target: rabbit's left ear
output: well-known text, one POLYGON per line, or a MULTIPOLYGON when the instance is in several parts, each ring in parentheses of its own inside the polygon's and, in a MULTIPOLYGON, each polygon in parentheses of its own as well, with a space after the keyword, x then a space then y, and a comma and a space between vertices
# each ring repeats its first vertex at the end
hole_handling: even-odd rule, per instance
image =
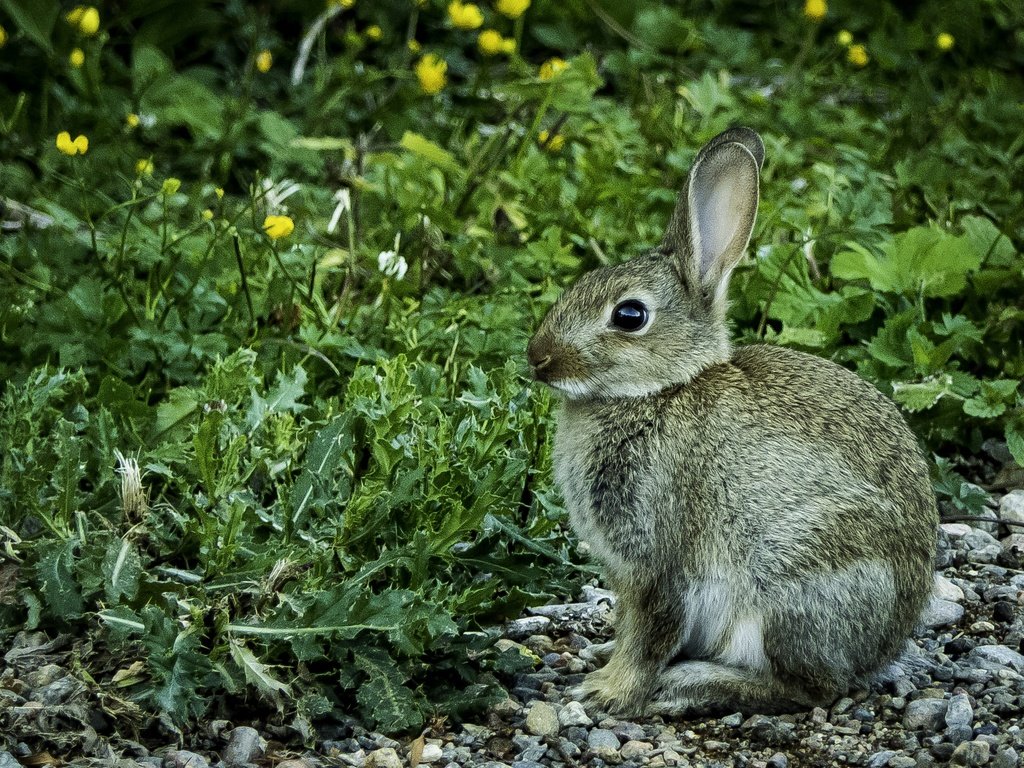
POLYGON ((764 147, 756 133, 742 127, 725 132, 708 143, 699 153, 681 193, 662 245, 672 253, 683 280, 693 286, 699 286, 715 298, 717 303, 724 298, 730 273, 743 256, 754 225, 758 203, 759 169, 764 156, 764 147))

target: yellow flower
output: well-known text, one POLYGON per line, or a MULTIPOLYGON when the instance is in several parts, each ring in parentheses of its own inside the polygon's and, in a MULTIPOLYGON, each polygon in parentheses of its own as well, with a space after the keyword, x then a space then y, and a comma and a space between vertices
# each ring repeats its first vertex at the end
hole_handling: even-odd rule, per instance
POLYGON ((129 129, 133 129, 138 127, 140 123, 140 119, 138 115, 134 113, 129 113, 125 118, 125 122, 129 129))
POLYGON ((560 58, 555 57, 548 60, 541 65, 539 72, 539 78, 546 81, 555 78, 561 72, 566 69, 568 65, 566 61, 560 58))
POLYGON ((374 41, 378 41, 382 39, 383 35, 383 31, 379 25, 371 25, 365 29, 365 34, 368 39, 374 41))
POLYGON ((69 64, 75 69, 82 67, 85 61, 85 54, 81 48, 74 48, 69 55, 69 64))
POLYGON ((543 149, 550 152, 555 153, 559 152, 564 146, 565 138, 562 134, 558 134, 550 135, 549 131, 545 130, 541 130, 538 134, 538 140, 543 149))
POLYGON ((427 94, 432 95, 441 91, 446 84, 447 62, 435 54, 426 54, 415 65, 414 70, 422 90, 427 94))
POLYGON ((853 37, 852 33, 844 29, 839 32, 836 37, 837 42, 840 46, 847 47, 853 43, 853 37))
POLYGON ((935 40, 936 47, 942 52, 947 52, 953 48, 955 44, 955 40, 954 36, 946 32, 939 33, 935 40))
POLYGON ((328 8, 337 7, 343 9, 348 9, 353 7, 355 3, 355 0, 328 0, 327 4, 328 8))
POLYGON ((137 175, 141 176, 144 175, 152 175, 154 169, 154 165, 151 159, 144 158, 137 161, 135 168, 137 175))
POLYGON ((496 55, 503 52, 512 52, 507 48, 510 42, 514 51, 515 40, 506 40, 497 30, 489 29, 481 32, 478 37, 478 47, 481 52, 486 55, 496 55))
POLYGON ((211 221, 214 217, 214 212, 210 209, 204 209, 201 214, 201 218, 205 221, 211 221))
POLYGON ((496 8, 498 12, 510 18, 515 19, 519 18, 528 8, 531 4, 531 0, 498 0, 496 4, 496 8))
POLYGON ((4 27, 0 24, 0 48, 4 47, 7 41, 8 37, 7 33, 4 27))
POLYGON ((87 152, 89 144, 87 136, 82 135, 78 135, 73 141, 68 131, 62 131, 56 138, 55 144, 59 151, 69 156, 83 155, 87 152))
POLYGON ((174 177, 169 177, 162 182, 161 191, 165 196, 171 196, 175 194, 179 191, 181 185, 181 181, 174 177))
POLYGON ((279 215, 269 215, 264 219, 263 229, 271 240, 275 241, 281 238, 287 237, 294 230, 294 222, 289 216, 279 215))
POLYGON ((827 3, 823 0, 806 0, 803 13, 810 20, 814 22, 819 22, 823 20, 827 12, 827 3))
POLYGON ((863 67, 867 65, 870 59, 868 54, 864 45, 860 44, 854 44, 849 47, 847 54, 847 60, 856 67, 863 67))
POLYGON ((452 0, 447 9, 450 18, 453 25, 457 28, 465 30, 471 30, 476 29, 482 26, 484 20, 482 12, 476 4, 468 3, 464 4, 459 0, 452 0))
POLYGON ((77 6, 65 16, 69 24, 78 28, 79 31, 85 35, 90 36, 97 34, 100 24, 100 19, 98 11, 95 7, 89 6, 77 6))
POLYGON ((414 53, 418 53, 421 49, 421 44, 414 39, 410 39, 407 43, 408 50, 414 53))
POLYGON ((255 65, 258 71, 262 73, 267 73, 271 68, 273 64, 273 57, 270 51, 263 49, 255 56, 255 65))
POLYGON ((225 193, 223 188, 219 187, 218 186, 215 190, 215 194, 218 199, 223 199, 225 193))

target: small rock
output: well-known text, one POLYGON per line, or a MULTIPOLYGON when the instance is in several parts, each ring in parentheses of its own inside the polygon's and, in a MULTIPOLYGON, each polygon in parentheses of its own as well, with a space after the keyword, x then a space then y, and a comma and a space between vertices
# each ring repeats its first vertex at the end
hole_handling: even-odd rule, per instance
POLYGON ((779 752, 771 756, 767 762, 766 768, 788 768, 788 757, 783 753, 779 752))
POLYGON ((289 759, 276 763, 276 768, 315 768, 315 764, 308 760, 301 758, 296 758, 292 759, 289 759))
POLYGON ((934 765, 934 761, 931 760, 931 756, 926 753, 921 753, 921 760, 916 759, 905 755, 898 755, 892 758, 888 764, 889 768, 925 768, 934 765))
POLYGON ((973 733, 972 723, 973 719, 973 709, 968 696, 962 693, 951 696, 945 716, 946 734, 949 741, 954 744, 958 744, 962 742, 971 740, 973 733))
POLYGON ((530 616, 514 620, 505 625, 504 632, 505 637, 515 640, 521 640, 533 635, 541 634, 546 631, 551 627, 552 623, 551 619, 545 616, 530 616))
POLYGON ((907 704, 904 715, 904 727, 909 730, 917 730, 936 731, 942 724, 949 704, 944 699, 920 698, 907 704))
POLYGON ((558 723, 563 727, 570 727, 574 726, 589 727, 593 725, 593 722, 580 702, 573 701, 566 704, 558 715, 558 723))
POLYGON ((733 748, 729 743, 716 740, 705 740, 702 745, 706 751, 724 752, 728 752, 733 748))
POLYGON ((643 727, 635 723, 629 722, 620 722, 612 726, 611 730, 623 741, 644 741, 646 738, 646 733, 643 727))
POLYGON ((617 763, 621 761, 621 756, 619 752, 619 742, 618 737, 611 731, 606 729, 596 728, 588 733, 587 742, 588 747, 595 756, 609 763, 617 763))
POLYGON ((540 736, 556 736, 559 731, 559 717, 552 705, 542 701, 535 701, 531 706, 526 718, 526 730, 530 733, 540 736))
POLYGON ((998 540, 991 534, 985 531, 975 527, 962 538, 964 544, 972 550, 979 550, 994 544, 998 544, 998 540))
POLYGON ((1001 545, 1001 551, 997 557, 997 559, 1000 564, 1010 568, 1019 569, 1024 565, 1024 533, 1013 533, 1003 539, 1001 545))
POLYGON ((200 755, 190 751, 184 750, 174 750, 166 754, 163 760, 163 768, 208 768, 208 763, 206 759, 200 755))
POLYGON ((0 750, 0 768, 22 768, 21 763, 9 752, 5 750, 0 750))
POLYGON ((725 725, 731 727, 739 727, 743 722, 744 718, 742 713, 737 712, 721 718, 721 722, 725 725))
POLYGON ((1004 666, 1008 667, 1019 673, 1024 674, 1024 655, 1005 646, 1001 645, 988 645, 986 646, 978 646, 971 652, 970 656, 975 656, 988 661, 1004 666))
POLYGON ((650 742, 631 740, 625 743, 621 748, 620 752, 621 756, 624 760, 641 760, 649 754, 653 750, 653 746, 650 742))
POLYGON ((367 755, 365 763, 365 768, 403 768, 403 763, 396 750, 390 747, 385 747, 371 752, 367 755))
POLYGON ((888 765, 891 758, 895 757, 897 753, 892 750, 885 750, 876 753, 870 756, 866 764, 868 768, 884 768, 888 765))
POLYGON ((998 750, 992 760, 991 764, 992 768, 1018 768, 1020 764, 1020 757, 1013 747, 1007 747, 998 750))
POLYGON ((1012 491, 1004 496, 1000 501, 1000 510, 999 515, 1003 520, 1020 523, 1024 523, 1024 490, 1019 489, 1012 491))
POLYGON ((919 622, 925 627, 933 629, 948 626, 954 624, 960 620, 964 613, 964 608, 958 603, 936 597, 932 597, 922 613, 919 622))
POLYGON ((969 525, 962 523, 946 523, 940 525, 940 530, 951 539, 961 539, 967 535, 973 530, 969 525))
POLYGON ((234 728, 231 732, 228 743, 222 752, 222 758, 227 765, 238 765, 251 762, 263 755, 260 733, 251 727, 242 726, 234 728))
POLYGON ((964 599, 964 593, 962 589, 940 573, 934 574, 933 595, 946 601, 959 602, 964 599))
POLYGON ((996 562, 1003 553, 1002 545, 995 543, 977 549, 973 549, 968 552, 967 558, 969 563, 984 564, 991 564, 996 562))
POLYGON ((988 761, 990 753, 990 745, 984 741, 977 740, 973 741, 967 741, 958 745, 953 752, 950 760, 951 764, 971 767, 982 766, 988 761))
POLYGON ((429 744, 425 744, 420 758, 421 762, 428 763, 436 762, 442 758, 442 747, 436 744, 427 743, 429 744))

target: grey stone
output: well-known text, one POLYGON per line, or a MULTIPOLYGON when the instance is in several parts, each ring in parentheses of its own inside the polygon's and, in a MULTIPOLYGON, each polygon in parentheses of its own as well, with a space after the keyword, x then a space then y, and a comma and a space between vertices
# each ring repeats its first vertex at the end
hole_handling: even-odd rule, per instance
MULTIPOLYGON (((969 697, 964 693, 954 694, 950 699, 944 719, 948 729, 962 729, 966 727, 968 734, 972 733, 972 725, 974 713, 969 697)), ((965 739, 950 740, 957 742, 965 740, 970 740, 970 735, 965 739)))
POLYGON ((610 730, 599 728, 595 728, 588 733, 587 742, 589 750, 597 757, 609 763, 617 763, 621 761, 621 756, 619 752, 619 738, 610 730))
POLYGON ((957 603, 933 596, 923 611, 919 620, 924 627, 933 629, 948 626, 956 623, 963 617, 964 607, 957 603))
POLYGON ((262 756, 263 751, 260 734, 254 728, 244 726, 234 728, 231 732, 228 743, 222 752, 222 759, 228 765, 239 765, 249 763, 262 756))
POLYGON ((367 755, 365 763, 366 768, 403 768, 403 763, 396 750, 390 747, 386 747, 372 751, 367 755))
POLYGON ((778 752, 771 756, 767 762, 766 768, 788 768, 789 763, 788 758, 784 753, 778 752))
POLYGON ((1003 552, 1002 547, 999 543, 994 543, 977 549, 973 549, 968 552, 967 558, 969 563, 984 564, 988 564, 995 563, 1003 552))
POLYGON ((9 752, 5 750, 0 750, 0 768, 22 768, 21 763, 9 752))
POLYGON ((1002 666, 1008 667, 1019 673, 1024 673, 1024 655, 1005 646, 1001 645, 988 645, 986 646, 978 646, 973 650, 968 658, 975 657, 989 661, 1002 666))
POLYGON ((441 760, 443 752, 440 745, 427 743, 425 744, 420 758, 421 762, 427 763, 431 763, 441 760))
POLYGON ((724 725, 732 727, 738 727, 743 723, 744 719, 742 713, 737 712, 721 718, 721 721, 724 725))
POLYGON ((940 573, 934 574, 933 595, 941 599, 953 602, 961 602, 964 598, 964 593, 962 589, 940 573))
POLYGON ((209 765, 206 759, 200 755, 190 751, 184 750, 174 750, 165 755, 163 761, 163 768, 208 768, 209 765))
POLYGON ((973 767, 982 766, 988 761, 990 753, 990 745, 984 741, 976 740, 961 743, 954 750, 951 757, 951 764, 956 765, 973 767))
POLYGON ((885 750, 876 753, 870 756, 866 764, 868 768, 885 768, 889 763, 890 759, 896 756, 898 754, 893 750, 885 750))
POLYGON ((1018 768, 1020 764, 1020 757, 1013 747, 1005 747, 997 751, 991 762, 992 768, 1018 768))
POLYGON ((1013 533, 1003 539, 1001 545, 1001 552, 998 558, 999 562, 1004 565, 1016 569, 1021 568, 1024 563, 1024 533, 1013 533))
POLYGON ((973 526, 970 531, 962 537, 962 540, 967 547, 973 550, 982 549, 993 544, 998 544, 997 539, 991 534, 973 526))
POLYGON ((646 733, 643 727, 633 722, 618 722, 610 729, 623 741, 643 741, 647 738, 646 733))
POLYGON ((570 727, 574 726, 589 727, 593 725, 593 722, 580 702, 573 701, 566 704, 558 715, 558 721, 562 727, 570 727))
POLYGON ((922 698, 908 703, 905 709, 904 718, 904 727, 910 730, 919 730, 936 731, 942 725, 948 704, 944 699, 922 698))
POLYGON ((545 616, 531 616, 514 620, 505 625, 504 632, 505 637, 515 640, 522 640, 532 635, 536 635, 545 632, 550 628, 552 623, 551 619, 545 616))
POLYGON ((1012 491, 1004 496, 1000 501, 1000 506, 999 515, 1003 520, 1020 523, 1024 523, 1024 490, 1019 489, 1012 491))
POLYGON ((553 706, 543 701, 535 701, 531 706, 526 718, 526 730, 530 733, 540 736, 556 736, 559 731, 559 718, 553 706))
POLYGON ((649 754, 654 748, 652 743, 638 740, 629 740, 620 749, 621 757, 625 760, 641 760, 649 754))
POLYGON ((888 764, 889 768, 923 768, 926 766, 934 765, 934 761, 928 753, 922 753, 922 757, 927 759, 923 762, 910 756, 902 755, 898 755, 892 758, 888 764))

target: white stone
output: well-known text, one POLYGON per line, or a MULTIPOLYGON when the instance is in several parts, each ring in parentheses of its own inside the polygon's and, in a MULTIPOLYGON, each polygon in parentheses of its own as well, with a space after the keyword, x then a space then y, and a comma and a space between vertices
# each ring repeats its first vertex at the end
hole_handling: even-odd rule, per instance
POLYGON ((434 762, 442 758, 442 749, 439 745, 427 743, 424 747, 420 758, 421 762, 430 763, 434 762))
POLYGON ((952 625, 959 621, 964 613, 964 608, 957 603, 936 597, 932 597, 922 613, 920 623, 924 626, 930 628, 937 628, 952 625))
POLYGON ((972 531, 971 527, 962 523, 946 523, 940 525, 940 529, 951 539, 958 539, 964 537, 972 531))
POLYGON ((934 578, 933 595, 938 598, 943 600, 955 602, 961 602, 964 598, 964 593, 962 589, 953 583, 942 574, 936 573, 934 578))
POLYGON ((558 722, 563 727, 571 727, 575 726, 588 727, 592 726, 593 722, 587 714, 585 709, 581 703, 577 701, 571 701, 566 704, 558 715, 558 722))
POLYGON ((999 515, 1003 520, 1020 523, 1024 524, 1024 489, 1013 490, 1001 498, 999 515))

